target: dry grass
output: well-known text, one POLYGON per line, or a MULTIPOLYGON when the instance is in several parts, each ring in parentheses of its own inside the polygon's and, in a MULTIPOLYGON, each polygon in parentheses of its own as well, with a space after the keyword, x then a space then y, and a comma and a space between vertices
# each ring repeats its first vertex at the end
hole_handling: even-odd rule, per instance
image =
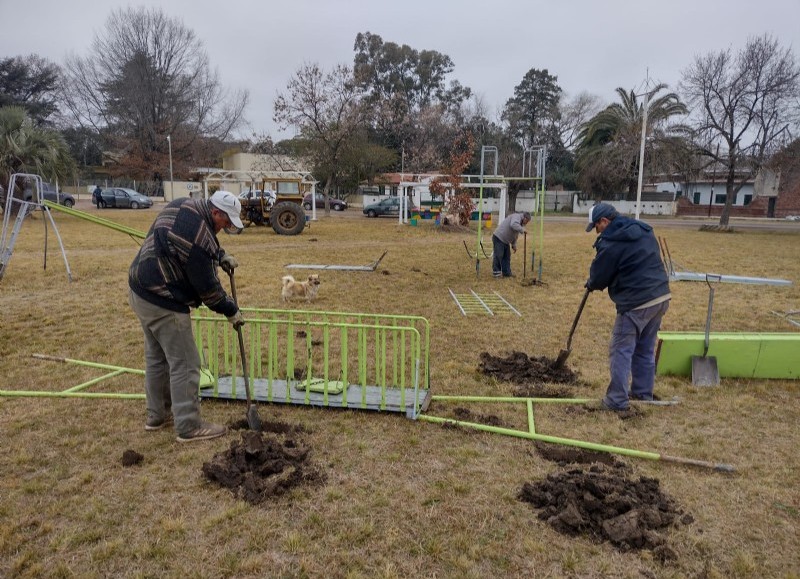
MULTIPOLYGON (((800 572, 800 484, 798 383, 726 379, 718 389, 695 390, 687 379, 658 378, 657 393, 683 398, 681 406, 648 409, 644 417, 629 421, 557 407, 537 410, 537 427, 540 432, 701 459, 735 463, 740 473, 730 476, 658 462, 628 459, 633 475, 653 476, 697 522, 674 529, 669 538, 678 560, 662 566, 647 552, 620 553, 609 545, 558 535, 515 497, 522 484, 545 476, 558 467, 539 458, 527 441, 415 422, 394 415, 262 405, 260 415, 309 428, 307 439, 328 477, 324 487, 297 490, 259 508, 246 505, 203 480, 200 466, 233 438, 180 446, 169 432, 145 433, 143 401, 0 398, 0 575, 30 577, 252 577, 275 576, 397 577, 589 576, 708 577, 794 576, 800 572), (127 448, 145 456, 141 467, 122 468, 120 458, 127 448)), ((503 355, 514 349, 554 357, 563 346, 593 254, 593 236, 583 232, 582 221, 545 223, 544 287, 522 287, 520 279, 493 281, 486 261, 478 278, 461 242, 475 234, 434 232, 426 221, 418 227, 400 227, 392 220, 367 220, 353 211, 321 220, 300 236, 284 238, 261 228, 221 241, 240 261, 236 284, 242 305, 280 307, 279 281, 288 263, 367 264, 389 249, 377 272, 323 272, 318 309, 416 314, 429 318, 432 328, 432 385, 437 394, 510 394, 514 385, 489 381, 476 371, 481 350, 503 355), (523 316, 462 317, 446 290, 502 293, 523 316)), ((41 216, 26 223, 0 289, 0 372, 3 389, 63 389, 97 375, 97 371, 32 360, 36 352, 142 368, 141 330, 127 303, 127 268, 138 246, 126 236, 67 216, 56 215, 75 279, 69 284, 51 231, 47 271, 42 270, 43 227, 41 216)), ((723 331, 792 331, 793 327, 769 312, 800 307, 800 233, 746 232, 722 235, 656 223, 657 233, 668 239, 673 257, 690 270, 794 279, 793 287, 723 285, 716 293, 713 329, 723 331)), ((591 295, 568 362, 590 385, 585 394, 599 397, 605 389, 607 341, 615 312, 606 295, 591 295)), ((665 330, 702 330, 708 292, 703 283, 673 283, 673 302, 664 324, 665 330)), ((244 416, 244 405, 206 401, 203 416, 223 423, 244 416)), ((103 212, 103 216, 146 230, 156 210, 103 212)), ((509 426, 524 427, 520 409, 486 405, 469 410, 497 416, 509 426)), ((113 388, 141 393, 141 379, 117 379, 113 388)), ((520 253, 513 264, 518 277, 523 272, 520 253)), ((443 416, 454 410, 443 405, 431 410, 443 416)))

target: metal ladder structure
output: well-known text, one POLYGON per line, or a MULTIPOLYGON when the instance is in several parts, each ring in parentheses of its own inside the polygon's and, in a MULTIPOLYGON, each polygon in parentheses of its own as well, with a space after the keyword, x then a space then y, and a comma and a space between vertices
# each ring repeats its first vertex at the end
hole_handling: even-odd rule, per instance
POLYGON ((523 315, 504 298, 500 294, 495 291, 491 294, 479 295, 474 290, 469 289, 470 294, 462 293, 458 294, 448 287, 448 290, 462 314, 466 316, 471 313, 494 316, 498 313, 511 311, 519 317, 523 315))
MULTIPOLYGON (((0 280, 2 280, 13 253, 14 247, 23 223, 27 216, 40 208, 52 226, 58 240, 66 269, 68 280, 73 281, 70 268, 63 243, 49 208, 43 202, 43 186, 41 177, 37 174, 15 173, 10 176, 3 209, 3 223, 0 235, 0 280), (30 184, 35 196, 30 201, 14 198, 13 193, 18 179, 30 184), (15 221, 11 224, 11 215, 15 206, 17 207, 15 221)), ((47 261, 47 221, 45 224, 44 270, 46 269, 47 261)))

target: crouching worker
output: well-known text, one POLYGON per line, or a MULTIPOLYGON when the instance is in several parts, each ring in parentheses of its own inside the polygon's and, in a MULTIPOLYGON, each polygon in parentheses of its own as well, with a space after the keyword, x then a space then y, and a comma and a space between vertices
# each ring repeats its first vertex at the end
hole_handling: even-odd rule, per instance
POLYGON ((601 407, 610 410, 623 411, 629 408, 629 399, 652 400, 655 377, 655 348, 661 321, 668 308, 671 296, 666 272, 660 257, 659 247, 651 226, 643 222, 620 215, 611 204, 601 203, 591 207, 586 231, 595 230, 598 236, 594 244, 596 255, 590 267, 590 275, 585 287, 591 291, 607 289, 609 296, 616 306, 617 315, 613 329, 609 351, 610 381, 605 397, 601 400, 601 407))
POLYGON ((212 439, 226 434, 226 427, 201 421, 199 395, 201 360, 193 337, 190 310, 204 304, 213 311, 225 315, 236 328, 245 323, 239 309, 223 288, 217 273, 217 265, 230 272, 239 264, 222 250, 216 235, 223 229, 243 227, 240 217, 241 203, 231 192, 217 191, 208 200, 200 198, 183 198, 170 202, 156 218, 129 269, 129 303, 140 321, 144 333, 145 351, 145 387, 147 411, 145 431, 159 430, 174 423, 178 442, 212 439))
POLYGON ((531 216, 529 212, 514 213, 507 217, 499 224, 492 237, 493 245, 493 260, 492 265, 493 275, 495 278, 506 277, 514 277, 511 268, 511 253, 517 251, 517 240, 520 233, 526 234, 524 227, 530 222, 531 216))

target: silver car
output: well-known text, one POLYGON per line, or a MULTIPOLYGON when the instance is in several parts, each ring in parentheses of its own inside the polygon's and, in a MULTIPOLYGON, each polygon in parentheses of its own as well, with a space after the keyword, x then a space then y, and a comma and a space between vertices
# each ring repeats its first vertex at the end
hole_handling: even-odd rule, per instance
POLYGON ((132 189, 114 187, 114 188, 103 189, 101 195, 101 207, 106 208, 130 208, 135 209, 152 207, 153 203, 152 199, 132 189))

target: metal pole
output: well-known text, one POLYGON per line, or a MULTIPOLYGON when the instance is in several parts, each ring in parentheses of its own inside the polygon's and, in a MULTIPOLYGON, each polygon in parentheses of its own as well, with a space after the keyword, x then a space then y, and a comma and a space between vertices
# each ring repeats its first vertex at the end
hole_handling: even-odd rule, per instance
POLYGON ((539 213, 540 217, 539 222, 539 244, 538 281, 542 281, 543 273, 542 269, 543 249, 543 233, 545 194, 545 171, 547 152, 547 146, 543 146, 539 151, 537 155, 537 176, 540 180, 541 191, 539 213))
POLYGON ((169 156, 170 178, 170 194, 171 198, 170 201, 174 200, 173 170, 172 154, 171 143, 171 135, 168 135, 167 138, 169 150, 169 156))
POLYGON ((640 148, 637 193, 637 197, 635 213, 635 217, 638 221, 640 214, 643 177, 643 169, 646 135, 648 111, 650 93, 646 93, 643 108, 643 113, 640 148))

